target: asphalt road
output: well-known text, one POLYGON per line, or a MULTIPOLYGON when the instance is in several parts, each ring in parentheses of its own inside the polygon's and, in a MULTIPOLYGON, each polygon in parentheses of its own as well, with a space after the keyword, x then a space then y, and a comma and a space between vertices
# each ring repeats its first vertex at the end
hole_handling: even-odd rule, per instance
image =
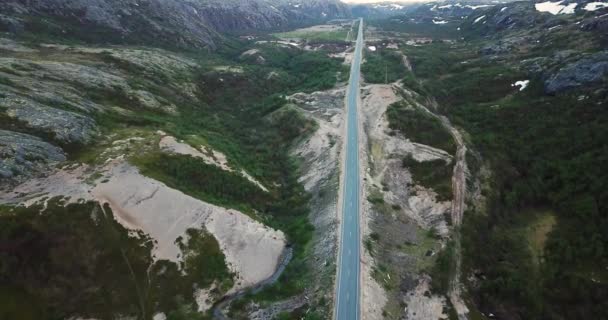
POLYGON ((338 264, 338 282, 336 288, 336 299, 335 320, 360 320, 359 296, 360 278, 360 228, 359 224, 360 182, 359 150, 358 139, 358 111, 360 68, 363 43, 363 20, 360 19, 358 34, 355 51, 351 67, 349 84, 346 102, 347 116, 346 149, 346 156, 343 179, 342 200, 342 217, 340 246, 338 264))

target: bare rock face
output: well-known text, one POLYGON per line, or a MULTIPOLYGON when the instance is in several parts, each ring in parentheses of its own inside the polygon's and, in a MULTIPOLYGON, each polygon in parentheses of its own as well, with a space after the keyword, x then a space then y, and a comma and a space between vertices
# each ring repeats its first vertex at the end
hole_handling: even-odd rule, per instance
POLYGON ((54 146, 34 136, 4 130, 0 130, 0 181, 19 181, 36 174, 47 171, 51 165, 66 160, 66 156, 61 148, 54 146))
POLYGON ((61 144, 70 145, 85 145, 90 143, 97 132, 95 121, 88 117, 72 112, 45 106, 31 100, 13 95, 8 95, 0 99, 0 105, 7 116, 20 122, 34 131, 41 132, 52 135, 54 139, 61 144))
POLYGON ((219 37, 218 33, 244 30, 277 28, 302 23, 335 18, 350 18, 350 11, 346 5, 337 0, 293 1, 281 0, 150 0, 5 0, 0 3, 0 31, 18 32, 23 30, 27 31, 35 25, 31 21, 38 19, 44 24, 48 24, 47 32, 88 40, 119 43, 156 43, 182 47, 215 48, 219 37), (94 30, 97 32, 83 32, 83 30, 94 30), (94 36, 101 36, 98 40, 94 36))
POLYGON ((608 52, 600 52, 579 60, 564 67, 558 70, 557 73, 545 81, 545 92, 548 94, 555 94, 582 86, 594 84, 602 82, 604 78, 608 73, 608 52))

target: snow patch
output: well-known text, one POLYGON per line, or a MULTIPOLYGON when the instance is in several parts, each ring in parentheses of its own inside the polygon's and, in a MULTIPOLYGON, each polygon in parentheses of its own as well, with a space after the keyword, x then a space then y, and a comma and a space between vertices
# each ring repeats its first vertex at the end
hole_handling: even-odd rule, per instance
POLYGON ((436 24, 440 25, 445 24, 449 23, 447 22, 449 21, 439 20, 434 20, 433 18, 433 23, 436 24))
POLYGON ((377 9, 380 8, 391 10, 400 10, 406 7, 402 6, 404 5, 394 4, 377 4, 373 6, 373 7, 377 9))
POLYGON ((472 9, 475 10, 481 8, 488 7, 492 7, 495 5, 477 5, 475 6, 469 5, 464 6, 472 9))
POLYGON ((587 11, 595 11, 602 8, 608 7, 608 2, 589 2, 591 3, 587 3, 585 7, 583 9, 587 11))
POLYGON ((550 13, 554 15, 561 14, 570 14, 574 13, 574 11, 578 4, 577 3, 573 3, 566 5, 562 5, 562 1, 555 2, 547 1, 548 2, 536 3, 535 6, 536 10, 540 12, 546 12, 550 13))
POLYGON ((519 91, 522 91, 529 85, 530 81, 531 80, 523 80, 521 81, 517 81, 513 84, 510 86, 515 87, 519 87, 519 91))
POLYGON ((476 24, 477 23, 486 17, 487 16, 483 15, 479 17, 474 20, 473 24, 476 24))

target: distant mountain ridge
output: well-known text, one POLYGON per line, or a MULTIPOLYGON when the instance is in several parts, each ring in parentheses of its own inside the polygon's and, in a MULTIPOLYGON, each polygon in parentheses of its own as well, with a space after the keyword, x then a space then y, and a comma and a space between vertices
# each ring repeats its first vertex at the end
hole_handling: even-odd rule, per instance
POLYGON ((219 33, 250 30, 279 28, 331 19, 350 17, 350 10, 347 5, 337 0, 316 0, 312 1, 296 0, 3 0, 0 4, 0 31, 15 33, 45 33, 62 37, 72 37, 84 40, 92 40, 101 39, 105 42, 130 43, 148 43, 152 41, 185 47, 212 48, 216 46, 219 33))

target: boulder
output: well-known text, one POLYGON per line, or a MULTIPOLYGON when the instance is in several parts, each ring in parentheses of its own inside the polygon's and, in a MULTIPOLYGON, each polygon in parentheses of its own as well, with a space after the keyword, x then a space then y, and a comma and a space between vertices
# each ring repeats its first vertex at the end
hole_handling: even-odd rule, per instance
POLYGON ((546 80, 544 85, 546 93, 552 95, 586 85, 596 84, 602 82, 607 74, 608 76, 608 52, 601 52, 585 57, 575 62, 571 63, 560 69, 552 76, 546 80))
POLYGON ((66 145, 85 145, 90 143, 97 132, 95 121, 89 117, 76 113, 46 106, 26 98, 13 95, 8 95, 0 98, 0 107, 7 116, 16 120, 32 130, 51 134, 58 143, 66 145))
POLYGON ((26 134, 3 130, 0 130, 0 182, 4 183, 14 181, 19 181, 31 176, 45 172, 53 165, 59 162, 65 161, 66 157, 62 149, 46 142, 37 137, 26 134))

